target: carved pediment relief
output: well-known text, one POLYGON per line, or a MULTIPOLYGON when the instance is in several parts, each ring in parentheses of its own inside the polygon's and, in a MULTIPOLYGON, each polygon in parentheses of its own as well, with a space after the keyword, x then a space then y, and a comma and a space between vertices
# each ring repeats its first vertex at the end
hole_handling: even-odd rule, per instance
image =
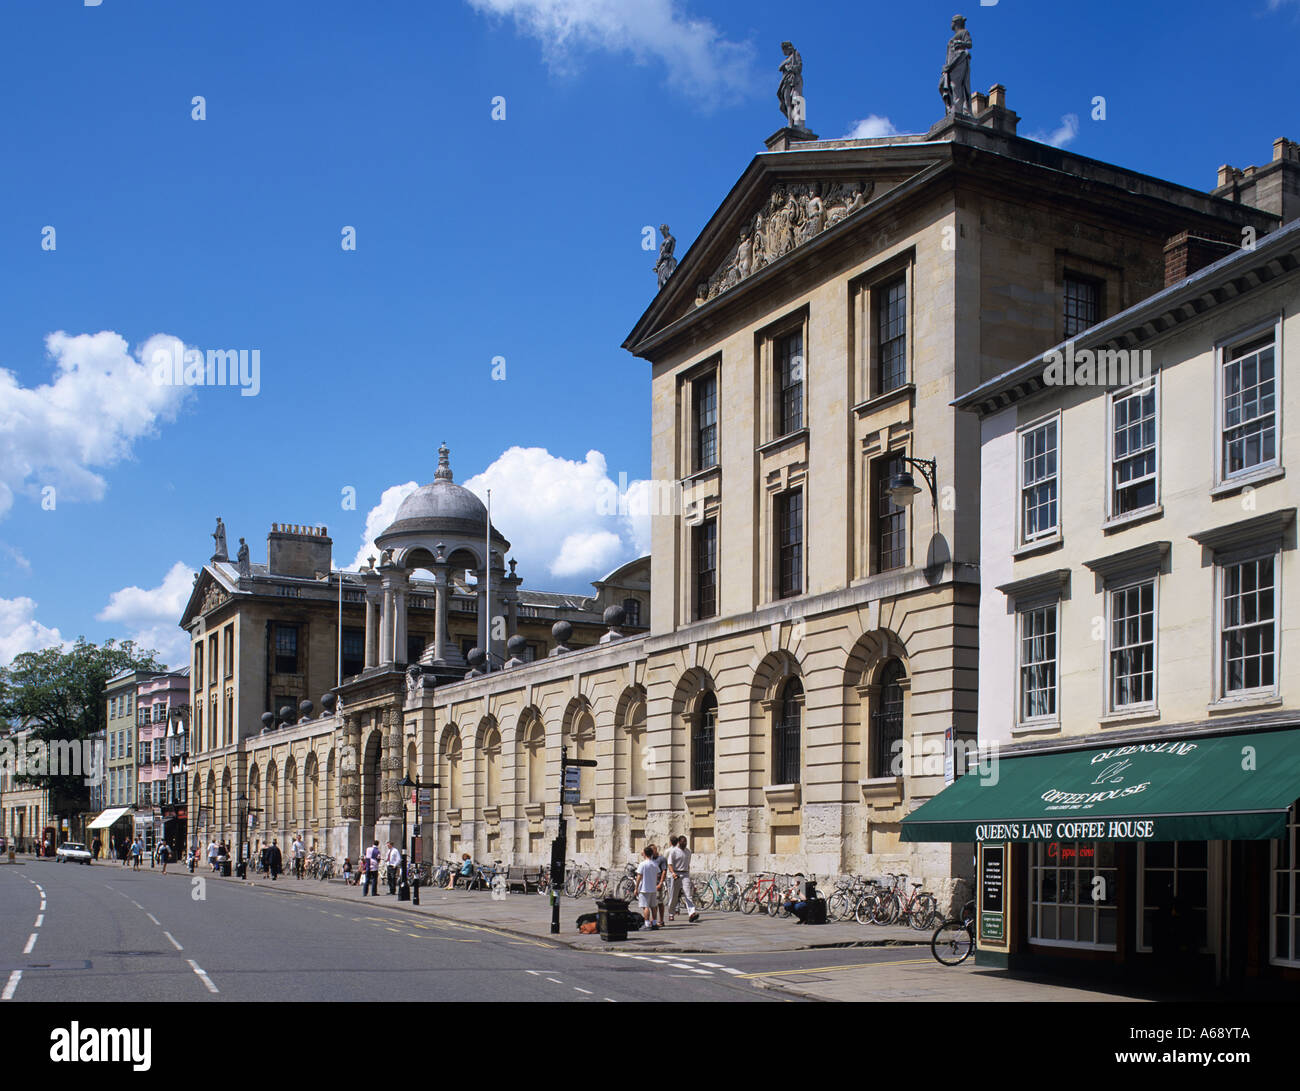
POLYGON ((205 614, 220 606, 229 600, 230 596, 214 582, 209 582, 203 596, 201 610, 205 614))
POLYGON ((829 182, 786 182, 772 185, 766 201, 747 221, 725 259, 709 279, 697 286, 696 307, 713 299, 863 208, 874 192, 874 181, 851 181, 829 182))

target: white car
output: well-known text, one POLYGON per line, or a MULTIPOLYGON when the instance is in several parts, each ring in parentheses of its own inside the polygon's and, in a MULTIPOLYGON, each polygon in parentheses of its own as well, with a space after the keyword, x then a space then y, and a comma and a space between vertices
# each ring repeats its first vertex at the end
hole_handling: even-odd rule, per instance
POLYGON ((87 865, 91 864, 91 854, 83 843, 65 842, 57 848, 56 857, 59 862, 75 862, 87 865))

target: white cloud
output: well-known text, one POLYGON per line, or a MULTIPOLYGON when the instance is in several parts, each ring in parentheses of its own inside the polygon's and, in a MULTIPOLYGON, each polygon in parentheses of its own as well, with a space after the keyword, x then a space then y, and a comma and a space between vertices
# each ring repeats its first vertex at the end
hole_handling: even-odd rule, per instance
POLYGON ((0 666, 8 666, 17 655, 63 644, 64 639, 57 628, 49 628, 35 620, 36 603, 26 596, 12 599, 0 598, 0 666))
POLYGON ((889 118, 872 114, 866 118, 853 122, 850 131, 846 134, 845 139, 853 139, 876 138, 897 135, 898 131, 889 118))
POLYGON ((150 365, 155 351, 176 352, 181 342, 167 335, 154 335, 132 354, 123 338, 112 331, 72 336, 60 331, 46 337, 46 348, 54 369, 53 382, 32 388, 22 387, 13 372, 0 368, 0 518, 9 510, 17 493, 45 500, 44 488, 53 487, 52 501, 101 500, 107 483, 93 468, 105 468, 131 456, 134 442, 155 432, 160 422, 173 420, 191 388, 155 383, 150 365))
POLYGON ((28 558, 17 548, 6 543, 0 542, 0 554, 8 557, 16 568, 20 569, 26 574, 31 574, 32 570, 32 566, 28 558))
POLYGON ((1057 129, 1049 133, 1037 131, 1028 135, 1028 139, 1060 148, 1072 142, 1078 135, 1080 121, 1078 115, 1072 113, 1063 116, 1057 129))
POLYGON ((691 97, 705 110, 748 93, 755 87, 753 44, 729 41, 710 20, 687 15, 677 0, 467 0, 471 7, 481 13, 501 17, 512 16, 519 31, 540 41, 545 61, 556 72, 571 72, 575 67, 574 54, 583 49, 630 55, 638 64, 658 60, 667 69, 668 83, 691 97))
MULTIPOLYGON (((510 447, 481 473, 460 483, 485 501, 488 488, 492 490, 492 523, 512 544, 510 555, 516 559, 526 587, 538 590, 557 590, 551 581, 560 580, 572 590, 649 551, 650 493, 647 481, 627 481, 626 475, 611 476, 602 452, 591 450, 582 461, 562 459, 539 447, 510 447)), ((363 567, 369 555, 379 553, 372 540, 392 521, 402 500, 417 487, 415 481, 385 489, 379 503, 367 515, 363 544, 351 567, 363 567)))
POLYGON ((179 560, 171 567, 158 587, 146 589, 133 585, 111 593, 108 604, 96 615, 96 620, 116 622, 129 631, 129 637, 142 647, 157 649, 163 662, 175 669, 188 663, 189 638, 179 625, 182 614, 192 592, 195 571, 179 560))

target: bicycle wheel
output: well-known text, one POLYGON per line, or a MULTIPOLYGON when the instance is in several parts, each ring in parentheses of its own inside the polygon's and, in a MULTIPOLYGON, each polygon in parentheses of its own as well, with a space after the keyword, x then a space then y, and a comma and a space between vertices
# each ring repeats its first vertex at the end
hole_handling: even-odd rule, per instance
POLYGON ((827 913, 828 919, 837 920, 844 920, 847 908, 847 896, 844 891, 836 890, 827 901, 827 913))
POLYGON ((630 876, 623 876, 619 881, 616 890, 615 896, 624 900, 631 901, 635 899, 636 891, 636 882, 630 876))
POLYGON ((707 882, 699 885, 692 884, 693 888, 694 898, 698 909, 707 910, 713 907, 715 900, 715 893, 711 882, 707 882))
POLYGON ((854 911, 854 915, 858 924, 876 923, 876 897, 864 894, 857 902, 854 911))
POLYGON ((751 883, 743 891, 739 900, 740 910, 745 914, 752 914, 760 906, 760 891, 756 883, 751 883))
POLYGON ((932 937, 931 944, 932 954, 940 963, 949 966, 959 965, 969 957, 974 947, 973 926, 969 927, 961 919, 951 919, 938 926, 932 937))
POLYGON ((564 890, 566 895, 570 897, 577 897, 584 883, 578 874, 574 873, 570 873, 565 879, 564 890))
POLYGON ((788 916, 789 912, 785 909, 786 901, 784 897, 780 894, 774 885, 767 893, 765 907, 769 916, 774 918, 778 916, 788 916))
POLYGON ((913 928, 919 931, 924 931, 933 928, 939 915, 937 901, 933 895, 922 893, 915 901, 911 910, 909 922, 913 928))

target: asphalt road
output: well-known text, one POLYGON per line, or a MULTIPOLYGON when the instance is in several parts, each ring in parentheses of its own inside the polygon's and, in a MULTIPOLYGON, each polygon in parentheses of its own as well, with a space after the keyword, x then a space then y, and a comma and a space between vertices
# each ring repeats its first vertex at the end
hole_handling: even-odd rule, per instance
POLYGON ((757 987, 738 967, 704 966, 702 959, 617 958, 603 952, 580 952, 470 925, 422 919, 380 905, 359 907, 330 900, 192 877, 132 872, 115 864, 78 865, 34 862, 0 869, 0 998, 6 1001, 105 1001, 212 1002, 229 1001, 449 1001, 596 1002, 675 1001, 778 1002, 791 997, 757 987))

